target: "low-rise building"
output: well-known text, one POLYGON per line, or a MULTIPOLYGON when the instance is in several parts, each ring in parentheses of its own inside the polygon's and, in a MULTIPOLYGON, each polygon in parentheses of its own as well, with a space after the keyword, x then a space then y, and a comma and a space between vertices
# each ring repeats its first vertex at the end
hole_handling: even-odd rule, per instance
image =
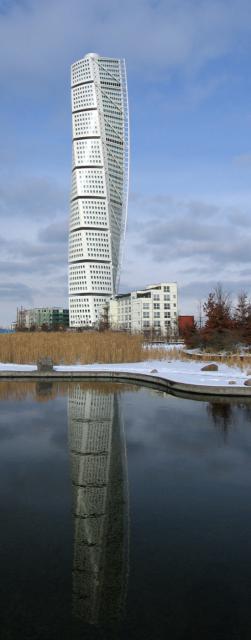
POLYGON ((17 318, 16 329, 26 329, 48 327, 49 329, 54 328, 65 327, 66 329, 69 325, 69 309, 60 308, 54 307, 45 307, 41 308, 26 309, 22 308, 17 310, 17 318))
POLYGON ((114 329, 129 330, 133 332, 143 332, 154 330, 162 335, 174 335, 177 330, 178 307, 177 290, 177 283, 173 282, 166 282, 148 286, 144 289, 116 296, 109 301, 109 307, 108 314, 109 326, 114 329))

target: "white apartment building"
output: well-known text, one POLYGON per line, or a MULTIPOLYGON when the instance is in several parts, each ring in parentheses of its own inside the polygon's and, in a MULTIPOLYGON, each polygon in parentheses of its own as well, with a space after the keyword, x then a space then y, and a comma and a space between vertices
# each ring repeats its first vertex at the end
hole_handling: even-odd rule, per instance
POLYGON ((125 64, 124 60, 102 57, 91 52, 71 66, 72 116, 72 182, 69 239, 69 314, 71 327, 91 326, 95 325, 105 304, 112 295, 116 295, 118 289, 119 275, 127 212, 129 163, 129 134, 127 86, 125 64))
POLYGON ((134 291, 130 293, 118 295, 109 301, 108 318, 110 327, 115 329, 130 330, 133 332, 140 332, 154 329, 163 335, 174 334, 177 328, 178 310, 177 283, 173 282, 165 282, 160 284, 150 285, 142 290, 134 291))

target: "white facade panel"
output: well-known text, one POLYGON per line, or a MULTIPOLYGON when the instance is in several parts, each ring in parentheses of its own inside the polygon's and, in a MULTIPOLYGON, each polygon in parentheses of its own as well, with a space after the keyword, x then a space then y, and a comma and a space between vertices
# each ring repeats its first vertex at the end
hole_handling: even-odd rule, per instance
POLYGON ((78 293, 85 293, 87 292, 112 295, 112 290, 111 286, 112 280, 111 264, 95 263, 83 263, 79 262, 77 263, 72 263, 69 268, 69 291, 70 295, 74 295, 78 293))
POLYGON ((72 106, 73 112, 82 109, 86 109, 93 108, 97 107, 97 104, 95 88, 93 83, 89 83, 91 84, 86 84, 77 86, 72 89, 72 106))
POLYGON ((89 199, 85 198, 76 200, 71 203, 70 230, 81 227, 85 227, 108 228, 109 224, 108 212, 108 208, 106 200, 100 199, 89 199))
POLYGON ((100 127, 97 110, 91 110, 89 111, 84 111, 78 112, 73 114, 72 120, 73 126, 73 138, 77 138, 86 137, 91 138, 100 136, 100 127))
POLYGON ((69 310, 71 310, 71 327, 77 327, 92 326, 93 322, 93 318, 99 318, 101 310, 102 310, 109 296, 105 293, 101 296, 85 296, 69 295, 69 310))
POLYGON ((79 229, 75 233, 70 235, 69 242, 69 260, 72 262, 78 260, 87 260, 94 259, 107 261, 111 261, 110 233, 106 230, 92 230, 88 231, 79 229))
POLYGON ((106 197, 106 183, 104 170, 99 168, 76 168, 75 172, 77 185, 77 192, 78 196, 87 196, 106 197))
POLYGON ((103 157, 101 141, 97 139, 81 139, 73 142, 73 166, 81 166, 85 165, 90 166, 92 165, 97 166, 104 166, 103 157))
POLYGON ((73 168, 70 221, 69 264, 70 326, 94 325, 99 318, 100 311, 109 297, 117 293, 122 247, 125 229, 128 193, 128 110, 126 78, 124 61, 115 59, 103 58, 95 54, 88 54, 85 58, 72 64, 72 121, 73 133, 72 164, 73 168))
POLYGON ((78 61, 72 65, 71 70, 71 84, 74 85, 92 80, 92 75, 91 62, 88 58, 84 58, 84 59, 78 61))

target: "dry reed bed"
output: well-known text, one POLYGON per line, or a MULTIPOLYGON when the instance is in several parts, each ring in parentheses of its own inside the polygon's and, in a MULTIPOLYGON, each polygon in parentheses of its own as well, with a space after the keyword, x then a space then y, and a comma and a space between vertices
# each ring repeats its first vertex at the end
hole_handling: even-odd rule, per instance
MULTIPOLYGON (((206 354, 195 354, 194 356, 176 348, 168 350, 161 348, 150 348, 144 349, 144 343, 143 336, 119 332, 105 331, 107 332, 89 332, 75 333, 43 332, 7 334, 0 334, 0 362, 5 363, 30 364, 36 364, 39 358, 49 356, 55 364, 75 365, 74 364, 142 362, 148 360, 164 360, 168 361, 175 360, 214 361, 214 355, 206 354)), ((246 369, 251 370, 251 356, 225 355, 219 355, 220 363, 226 364, 232 367, 237 366, 242 370, 246 369)))
POLYGON ((200 362, 202 365, 206 362, 214 362, 218 364, 219 368, 222 363, 231 367, 237 367, 242 370, 242 371, 246 369, 251 372, 251 355, 233 354, 213 354, 208 353, 194 354, 188 354, 185 352, 181 352, 181 359, 184 360, 200 362))
POLYGON ((132 336, 125 334, 118 334, 110 332, 91 332, 75 333, 41 332, 39 333, 19 333, 8 335, 0 335, 0 361, 5 362, 21 364, 35 364, 40 357, 51 357, 55 364, 72 364, 81 363, 86 364, 94 362, 115 362, 124 361, 129 357, 135 361, 140 357, 142 346, 142 339, 138 336, 132 336))
POLYGON ((127 333, 119 333, 109 331, 105 332, 61 333, 55 332, 23 333, 9 334, 11 335, 0 334, 0 363, 35 364, 39 358, 49 356, 55 364, 75 364, 137 362, 147 360, 173 358, 173 354, 162 349, 143 349, 143 337, 139 335, 131 335, 127 333))

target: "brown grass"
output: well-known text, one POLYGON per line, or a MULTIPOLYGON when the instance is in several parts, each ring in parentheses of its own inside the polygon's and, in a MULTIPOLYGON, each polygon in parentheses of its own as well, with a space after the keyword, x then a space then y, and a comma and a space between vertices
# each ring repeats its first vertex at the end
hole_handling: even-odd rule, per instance
POLYGON ((178 350, 167 351, 160 349, 143 349, 143 337, 139 335, 131 335, 127 333, 107 331, 103 332, 64 333, 54 332, 48 333, 44 332, 32 333, 0 334, 0 362, 6 363, 29 364, 35 364, 40 357, 50 356, 55 364, 76 364, 134 362, 152 359, 172 359, 177 357, 178 350))
POLYGON ((251 371, 251 355, 231 354, 212 354, 208 353, 196 354, 192 354, 190 355, 183 352, 180 359, 201 362, 203 365, 203 362, 216 362, 220 368, 220 364, 225 364, 231 367, 237 367, 243 370, 247 369, 247 370, 251 371))
POLYGON ((125 361, 129 357, 135 361, 140 358, 142 343, 141 337, 109 332, 101 333, 97 332, 87 333, 51 333, 42 332, 38 333, 19 333, 7 335, 0 335, 0 362, 23 363, 31 364, 36 363, 39 358, 47 356, 51 357, 55 364, 70 364, 81 363, 86 364, 94 362, 105 362, 103 363, 125 361))
POLYGON ((181 350, 175 348, 168 350, 161 348, 144 348, 144 341, 143 336, 119 332, 108 331, 104 332, 90 332, 76 333, 44 332, 4 334, 0 334, 0 362, 6 363, 29 364, 36 364, 40 357, 50 356, 55 364, 76 364, 138 362, 148 360, 164 360, 168 361, 175 360, 215 361, 232 366, 236 366, 243 370, 247 369, 251 370, 251 356, 225 355, 204 354, 200 355, 188 355, 181 350))

